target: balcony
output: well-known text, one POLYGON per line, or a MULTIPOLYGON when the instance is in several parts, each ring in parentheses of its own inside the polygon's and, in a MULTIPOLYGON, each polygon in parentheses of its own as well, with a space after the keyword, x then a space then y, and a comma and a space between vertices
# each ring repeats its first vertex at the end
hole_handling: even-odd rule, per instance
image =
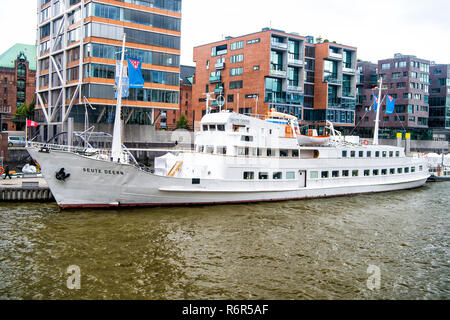
POLYGON ((339 98, 328 98, 328 107, 340 107, 341 105, 341 99, 339 98))
POLYGON ((215 65, 215 69, 217 70, 221 70, 225 69, 225 62, 221 62, 223 63, 216 63, 215 65))
POLYGON ((303 91, 302 87, 298 86, 296 86, 288 85, 287 87, 287 91, 292 92, 301 93, 303 91))
POLYGON ((343 67, 343 73, 348 74, 354 75, 356 74, 356 70, 352 68, 343 67))
POLYGON ((345 97, 354 98, 355 96, 354 92, 353 92, 350 90, 343 90, 342 92, 342 96, 345 97))
POLYGON ((330 83, 331 84, 342 85, 342 80, 337 79, 337 75, 328 75, 330 76, 325 76, 324 78, 324 82, 330 83))
POLYGON ((0 114, 10 114, 11 112, 11 106, 0 106, 0 114))
POLYGON ((286 78, 287 76, 287 71, 283 70, 270 70, 270 76, 275 77, 282 78, 286 78))
POLYGON ((343 57, 342 53, 338 53, 334 52, 331 50, 329 52, 329 58, 331 59, 342 60, 343 58, 343 57))
POLYGON ((304 63, 303 60, 293 58, 289 57, 288 60, 288 64, 294 66, 303 67, 304 63))
POLYGON ((209 77, 209 81, 210 83, 214 83, 221 82, 221 75, 217 75, 219 76, 211 76, 209 77))
POLYGON ((280 42, 272 41, 271 44, 272 48, 277 49, 283 50, 287 50, 288 49, 288 45, 289 44, 280 42))
POLYGON ((224 89, 222 88, 215 88, 214 93, 217 95, 222 95, 224 93, 224 89))

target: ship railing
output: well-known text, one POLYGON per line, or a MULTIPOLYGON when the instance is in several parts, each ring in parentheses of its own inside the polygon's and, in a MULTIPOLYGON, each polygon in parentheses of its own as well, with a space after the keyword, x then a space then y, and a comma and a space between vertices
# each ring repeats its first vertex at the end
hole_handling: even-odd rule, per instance
MULTIPOLYGON (((74 153, 84 156, 90 157, 99 160, 108 161, 112 159, 112 154, 111 150, 105 149, 88 148, 84 147, 78 147, 67 145, 59 145, 46 143, 32 142, 27 142, 27 147, 37 149, 42 152, 59 151, 61 152, 74 153)), ((135 164, 137 164, 136 160, 128 150, 124 148, 121 158, 121 163, 130 163, 131 160, 135 164)))

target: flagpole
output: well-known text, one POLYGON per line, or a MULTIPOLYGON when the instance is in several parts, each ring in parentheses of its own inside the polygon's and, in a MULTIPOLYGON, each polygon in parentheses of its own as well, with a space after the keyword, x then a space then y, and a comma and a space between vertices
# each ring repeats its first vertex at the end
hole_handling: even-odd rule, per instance
POLYGON ((26 141, 26 145, 27 147, 28 137, 28 120, 26 117, 25 128, 26 138, 25 136, 26 140, 25 138, 26 141))
POLYGON ((380 75, 379 93, 378 100, 378 105, 377 110, 375 123, 374 134, 373 145, 378 145, 379 143, 379 132, 380 113, 381 105, 383 100, 381 96, 382 94, 382 87, 383 79, 380 75))
POLYGON ((119 70, 120 70, 118 87, 117 90, 117 101, 115 118, 113 135, 112 148, 111 153, 112 161, 119 161, 122 154, 122 139, 121 112, 122 96, 123 78, 125 47, 126 39, 126 35, 124 32, 123 39, 123 43, 122 47, 121 60, 119 70))

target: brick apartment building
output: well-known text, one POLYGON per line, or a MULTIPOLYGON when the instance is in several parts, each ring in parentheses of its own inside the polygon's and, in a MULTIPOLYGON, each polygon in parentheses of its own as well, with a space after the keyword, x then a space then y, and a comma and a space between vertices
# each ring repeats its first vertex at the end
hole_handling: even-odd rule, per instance
POLYGON ((36 81, 36 45, 16 44, 0 56, 0 115, 1 131, 17 131, 17 120, 13 119, 18 108, 24 103, 28 104, 32 102, 35 96, 36 81))
MULTIPOLYGON (((294 33, 287 33, 283 31, 266 28, 259 32, 233 38, 228 36, 225 40, 200 46, 194 48, 194 60, 196 64, 196 73, 192 96, 196 123, 206 112, 206 93, 212 93, 212 99, 224 100, 224 109, 244 114, 262 115, 271 108, 294 115, 302 122, 310 124, 314 122, 324 124, 325 120, 333 121, 337 127, 354 125, 355 117, 354 112, 356 96, 356 48, 330 43, 315 44, 312 37, 304 37, 294 33)), ((218 107, 217 101, 212 101, 211 106, 218 107)))
POLYGON ((385 114, 386 103, 384 102, 382 108, 382 112, 380 116, 380 125, 381 137, 390 138, 394 138, 397 131, 408 131, 412 133, 414 138, 427 138, 430 134, 430 130, 428 130, 430 79, 430 61, 422 59, 409 55, 396 54, 393 58, 378 61, 378 65, 365 62, 359 64, 359 71, 362 78, 358 84, 359 92, 357 111, 357 125, 356 132, 363 136, 372 136, 376 114, 372 111, 368 112, 369 108, 373 105, 373 94, 379 95, 377 90, 372 89, 377 86, 375 75, 383 78, 383 95, 387 93, 397 100, 394 114, 390 115, 385 114))

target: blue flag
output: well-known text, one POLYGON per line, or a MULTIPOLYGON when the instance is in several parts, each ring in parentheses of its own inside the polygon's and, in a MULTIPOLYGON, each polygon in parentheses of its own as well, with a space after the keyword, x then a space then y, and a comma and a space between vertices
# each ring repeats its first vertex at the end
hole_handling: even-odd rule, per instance
MULTIPOLYGON (((127 67, 125 64, 123 67, 122 87, 122 98, 130 97, 129 96, 129 79, 127 73, 127 67)), ((120 64, 120 61, 116 61, 116 69, 115 84, 116 86, 115 95, 116 100, 118 96, 117 92, 117 89, 119 85, 120 64)))
POLYGON ((379 100, 377 96, 375 95, 373 95, 374 103, 374 111, 377 112, 378 104, 379 104, 379 100))
POLYGON ((128 58, 128 66, 130 83, 130 88, 143 88, 144 84, 144 80, 142 74, 142 68, 141 70, 142 65, 141 61, 134 59, 128 58))
POLYGON ((392 114, 394 113, 395 105, 396 100, 391 96, 389 94, 387 97, 387 103, 386 114, 392 114))

